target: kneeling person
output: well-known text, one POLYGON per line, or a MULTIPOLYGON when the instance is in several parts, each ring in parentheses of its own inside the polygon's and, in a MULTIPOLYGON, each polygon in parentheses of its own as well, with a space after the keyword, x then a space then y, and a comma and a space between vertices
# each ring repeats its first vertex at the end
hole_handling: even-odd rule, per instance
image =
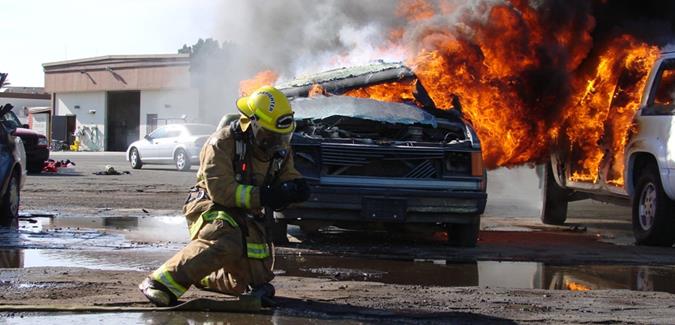
POLYGON ((170 306, 193 285, 205 289, 237 296, 267 284, 273 279, 273 249, 262 209, 281 210, 290 204, 305 201, 309 196, 309 188, 299 172, 294 168, 292 155, 290 151, 290 140, 295 127, 291 106, 285 95, 273 87, 263 87, 250 96, 239 99, 236 103, 242 117, 214 133, 203 147, 200 156, 200 165, 197 184, 191 191, 183 208, 188 224, 191 242, 156 270, 138 286, 150 301, 159 306, 170 306))

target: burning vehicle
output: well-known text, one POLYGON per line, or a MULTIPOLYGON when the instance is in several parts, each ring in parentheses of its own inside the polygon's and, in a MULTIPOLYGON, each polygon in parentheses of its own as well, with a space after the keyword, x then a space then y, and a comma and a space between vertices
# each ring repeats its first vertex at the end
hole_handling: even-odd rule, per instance
POLYGON ((573 144, 566 143, 553 152, 544 176, 542 222, 549 224, 563 224, 566 220, 568 202, 591 198, 602 201, 632 206, 633 231, 637 244, 663 246, 672 246, 675 241, 675 129, 675 56, 675 52, 665 52, 639 65, 631 64, 624 66, 631 67, 645 66, 644 71, 636 70, 625 72, 614 81, 606 83, 611 91, 601 88, 600 82, 594 91, 598 96, 612 99, 609 113, 618 116, 624 115, 628 118, 621 119, 600 137, 595 147, 584 146, 577 150, 574 141, 566 139, 573 144), (614 135, 608 132, 618 128, 625 131, 614 135), (650 73, 647 63, 654 62, 650 73), (595 150, 581 151, 589 147, 595 150))
POLYGON ((481 144, 472 127, 462 116, 459 100, 454 101, 455 109, 443 110, 437 108, 411 69, 399 63, 378 62, 364 66, 338 69, 311 75, 277 85, 290 99, 295 111, 296 129, 292 141, 295 166, 308 180, 312 188, 312 196, 306 203, 288 209, 277 215, 277 221, 284 227, 288 224, 297 224, 307 233, 315 233, 322 227, 333 225, 345 228, 362 228, 366 225, 383 226, 407 225, 430 226, 447 230, 449 243, 458 246, 474 246, 477 240, 481 215, 485 209, 487 178, 482 159, 481 144), (412 95, 401 102, 393 102, 376 100, 363 95, 387 87, 406 87, 412 95))

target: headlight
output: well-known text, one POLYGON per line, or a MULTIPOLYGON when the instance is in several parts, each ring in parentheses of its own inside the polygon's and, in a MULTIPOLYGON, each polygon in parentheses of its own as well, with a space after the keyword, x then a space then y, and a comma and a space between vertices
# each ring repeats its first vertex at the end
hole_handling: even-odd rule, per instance
POLYGON ((471 171, 471 157, 469 153, 463 152, 451 152, 446 154, 444 165, 444 176, 468 175, 471 171))
POLYGON ((444 162, 444 176, 458 176, 469 175, 479 177, 483 176, 484 171, 484 167, 481 152, 478 151, 474 152, 455 152, 447 153, 444 162))
POLYGON ((48 142, 47 138, 41 138, 43 137, 39 138, 38 137, 37 145, 40 146, 48 146, 48 142))

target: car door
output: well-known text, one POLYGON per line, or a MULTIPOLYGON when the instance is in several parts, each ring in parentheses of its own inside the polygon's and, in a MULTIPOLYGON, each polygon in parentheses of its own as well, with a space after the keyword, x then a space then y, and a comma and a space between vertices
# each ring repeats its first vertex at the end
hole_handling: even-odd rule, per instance
POLYGON ((167 132, 166 127, 160 127, 146 136, 141 142, 139 146, 139 153, 143 161, 154 162, 158 162, 159 158, 158 146, 162 138, 166 136, 167 132))
POLYGON ((154 144, 157 151, 157 156, 160 161, 167 163, 173 162, 173 152, 179 137, 180 137, 182 130, 179 126, 167 126, 166 131, 162 138, 156 139, 154 144))

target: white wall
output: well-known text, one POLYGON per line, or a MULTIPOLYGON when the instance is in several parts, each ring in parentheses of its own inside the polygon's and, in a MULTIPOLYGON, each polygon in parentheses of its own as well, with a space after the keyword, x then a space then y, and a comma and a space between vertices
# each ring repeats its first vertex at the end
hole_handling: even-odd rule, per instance
POLYGON ((57 93, 55 96, 55 115, 61 116, 68 115, 76 115, 76 126, 78 133, 84 133, 86 136, 80 136, 82 144, 84 150, 102 151, 105 145, 106 104, 106 92, 78 92, 76 93, 57 93), (90 137, 91 132, 98 132, 98 134, 94 134, 90 137))
POLYGON ((12 110, 23 123, 27 123, 27 114, 24 114, 24 106, 29 108, 34 107, 51 107, 51 99, 36 99, 14 98, 0 98, 0 106, 8 103, 14 106, 13 110, 12 110))
MULTIPOLYGON (((158 125, 163 125, 164 121, 160 119, 175 118, 179 118, 185 114, 187 122, 196 123, 209 122, 200 119, 198 107, 198 92, 194 89, 176 89, 172 90, 141 90, 140 129, 139 139, 147 134, 147 114, 158 114, 158 125)), ((177 122, 180 120, 173 120, 168 123, 177 122)))

